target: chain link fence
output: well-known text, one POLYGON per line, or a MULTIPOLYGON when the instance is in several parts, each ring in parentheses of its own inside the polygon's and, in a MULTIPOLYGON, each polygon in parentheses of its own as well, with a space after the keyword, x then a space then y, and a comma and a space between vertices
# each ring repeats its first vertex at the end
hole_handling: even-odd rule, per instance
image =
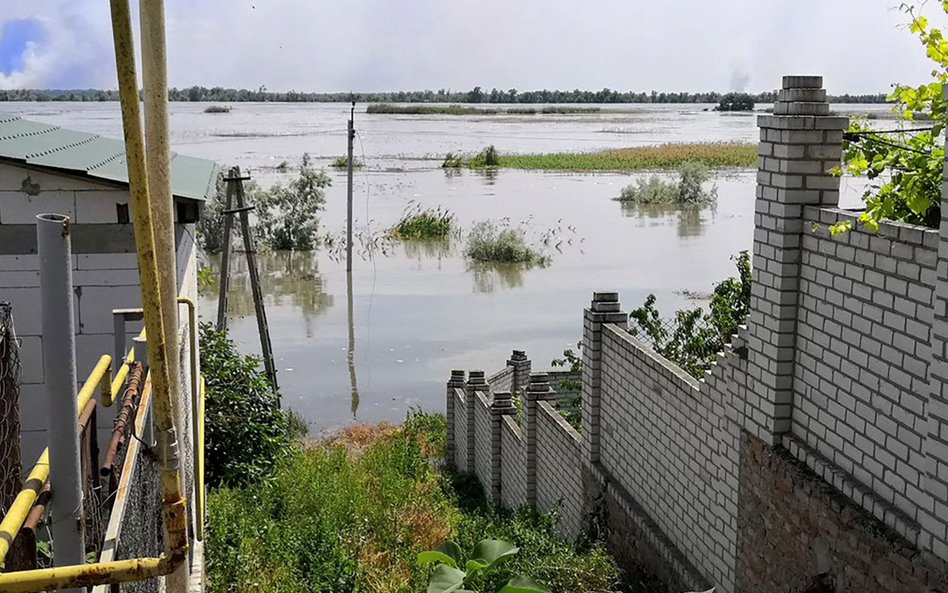
POLYGON ((21 369, 19 354, 20 345, 15 332, 12 305, 7 302, 0 302, 0 510, 5 513, 17 495, 21 487, 20 456, 19 386, 21 369))
POLYGON ((730 336, 725 336, 719 327, 715 324, 699 309, 678 311, 675 317, 667 318, 644 316, 630 318, 629 332, 640 341, 662 356, 676 364, 694 378, 701 379, 722 350, 730 336))

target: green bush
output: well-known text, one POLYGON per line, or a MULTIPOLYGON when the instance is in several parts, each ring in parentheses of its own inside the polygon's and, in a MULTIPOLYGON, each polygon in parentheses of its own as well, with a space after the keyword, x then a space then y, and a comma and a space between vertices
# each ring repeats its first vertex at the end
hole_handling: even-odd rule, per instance
POLYGON ((280 399, 261 369, 259 359, 251 356, 241 356, 225 331, 219 331, 207 322, 200 325, 200 352, 202 372, 206 381, 205 435, 206 481, 209 486, 250 484, 270 476, 290 445, 287 417, 280 407, 280 399))
MULTIPOLYGON (((330 166, 335 169, 348 170, 348 156, 338 156, 331 162, 330 166)), ((359 159, 355 158, 353 160, 353 168, 356 169, 360 168, 364 165, 362 163, 359 159)))
POLYGON ((469 166, 473 168, 496 167, 500 165, 500 158, 499 154, 494 146, 490 145, 481 151, 469 162, 469 166))
POLYGON ((527 243, 524 230, 500 225, 492 221, 482 221, 475 224, 468 235, 465 255, 475 261, 486 262, 518 263, 546 265, 549 259, 527 243))
POLYGON ((630 333, 641 338, 652 346, 655 351, 676 364, 695 378, 701 378, 740 326, 746 322, 750 307, 750 295, 752 275, 748 251, 742 251, 736 258, 737 278, 730 278, 716 285, 713 291, 709 310, 699 308, 678 310, 672 319, 663 319, 655 304, 656 300, 655 294, 649 294, 643 306, 630 312, 630 333))
POLYGON ((314 169, 309 154, 304 154, 301 160, 298 177, 286 184, 277 184, 268 191, 258 191, 252 194, 248 193, 250 203, 256 205, 257 223, 255 228, 257 235, 266 247, 275 250, 309 251, 316 247, 319 228, 319 214, 325 203, 325 188, 331 186, 331 180, 324 172, 314 169))
POLYGON ((755 100, 753 96, 747 93, 733 92, 724 94, 715 110, 720 111, 753 111, 755 104, 755 100))
POLYGON ((715 186, 709 190, 703 189, 703 184, 710 179, 710 169, 705 165, 699 162, 685 162, 678 166, 678 181, 674 182, 666 180, 654 175, 646 180, 639 179, 636 185, 629 185, 622 189, 618 201, 629 202, 645 205, 655 204, 702 205, 713 204, 717 199, 717 190, 715 186))

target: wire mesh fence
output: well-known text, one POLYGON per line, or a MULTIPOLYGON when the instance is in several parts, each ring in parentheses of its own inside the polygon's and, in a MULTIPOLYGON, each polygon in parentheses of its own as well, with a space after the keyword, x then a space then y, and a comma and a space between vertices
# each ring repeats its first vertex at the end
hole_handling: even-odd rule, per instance
POLYGON ((12 305, 3 301, 0 305, 0 511, 5 513, 12 503, 21 488, 20 455, 19 387, 21 368, 19 354, 20 345, 15 332, 12 305))

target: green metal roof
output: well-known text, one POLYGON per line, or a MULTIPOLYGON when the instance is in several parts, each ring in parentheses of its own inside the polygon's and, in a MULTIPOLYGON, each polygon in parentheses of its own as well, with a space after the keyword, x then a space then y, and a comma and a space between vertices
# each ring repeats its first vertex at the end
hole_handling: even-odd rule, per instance
MULTIPOLYGON (((94 178, 128 185, 128 178, 124 142, 88 133, 64 129, 56 126, 14 117, 0 117, 0 159, 19 161, 28 165, 81 174, 94 178)), ((172 190, 174 197, 205 201, 216 188, 216 179, 219 170, 217 164, 213 161, 171 153, 172 190)))

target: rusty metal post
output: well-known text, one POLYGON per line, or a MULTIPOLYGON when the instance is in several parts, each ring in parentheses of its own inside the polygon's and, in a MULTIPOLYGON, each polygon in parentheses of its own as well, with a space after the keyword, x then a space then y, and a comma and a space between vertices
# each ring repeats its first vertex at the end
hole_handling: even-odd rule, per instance
MULTIPOLYGON (((39 258, 39 266, 42 320, 43 363, 49 419, 48 433, 50 464, 50 479, 55 495, 52 501, 52 533, 54 545, 54 563, 56 567, 83 564, 85 560, 83 498, 81 479, 80 446, 79 440, 75 335, 70 228, 70 217, 58 214, 39 214, 37 218, 37 247, 39 258)), ((72 589, 76 593, 81 589, 72 589)))

